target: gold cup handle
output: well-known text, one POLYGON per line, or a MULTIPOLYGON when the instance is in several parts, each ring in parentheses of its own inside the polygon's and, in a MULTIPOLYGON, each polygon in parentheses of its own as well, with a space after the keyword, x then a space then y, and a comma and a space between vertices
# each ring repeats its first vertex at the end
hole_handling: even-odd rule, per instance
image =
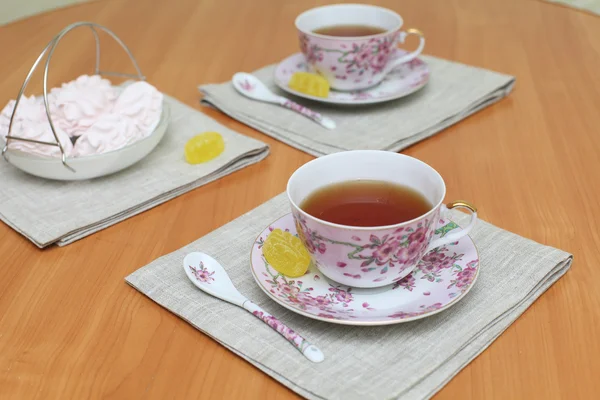
POLYGON ((469 210, 473 213, 477 213, 477 211, 476 207, 465 201, 460 200, 452 202, 451 202, 445 205, 447 209, 460 208, 464 208, 469 210))
POLYGON ((471 218, 467 226, 458 231, 451 231, 439 238, 430 242, 427 252, 444 245, 455 242, 463 237, 468 235, 477 221, 477 211, 476 207, 465 201, 454 201, 442 206, 441 213, 442 217, 447 214, 449 209, 460 208, 468 210, 471 214, 471 218))
POLYGON ((421 31, 417 29, 412 28, 405 31, 400 31, 398 34, 398 43, 400 44, 404 43, 407 37, 411 35, 416 35, 419 39, 419 44, 417 49, 394 60, 389 63, 386 67, 386 71, 390 71, 400 65, 410 61, 414 59, 420 55, 425 45, 425 36, 421 31))

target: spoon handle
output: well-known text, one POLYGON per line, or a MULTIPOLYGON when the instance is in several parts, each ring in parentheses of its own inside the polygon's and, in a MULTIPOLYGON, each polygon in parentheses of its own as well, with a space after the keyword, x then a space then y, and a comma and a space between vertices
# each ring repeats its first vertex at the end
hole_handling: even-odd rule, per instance
POLYGON ((324 127, 328 129, 335 129, 336 125, 334 121, 329 118, 323 116, 319 113, 283 97, 279 98, 279 104, 284 107, 297 112, 318 123, 324 127))
POLYGON ((324 355, 321 350, 288 327, 276 318, 254 303, 247 299, 243 304, 243 308, 245 309, 261 320, 285 338, 308 359, 313 362, 318 363, 324 361, 324 355))

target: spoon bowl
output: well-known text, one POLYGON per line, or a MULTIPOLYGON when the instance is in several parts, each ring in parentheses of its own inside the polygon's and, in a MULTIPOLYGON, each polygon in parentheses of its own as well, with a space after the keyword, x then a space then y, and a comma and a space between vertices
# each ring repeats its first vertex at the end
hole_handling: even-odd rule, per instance
POLYGON ((334 121, 310 109, 274 93, 262 82, 258 78, 248 73, 240 72, 233 75, 232 80, 232 84, 237 91, 250 99, 276 104, 301 114, 328 129, 335 129, 336 125, 334 121))
POLYGON ((280 96, 278 96, 271 91, 257 78, 250 74, 241 72, 233 75, 232 82, 236 90, 242 94, 252 99, 262 101, 277 103, 280 96))

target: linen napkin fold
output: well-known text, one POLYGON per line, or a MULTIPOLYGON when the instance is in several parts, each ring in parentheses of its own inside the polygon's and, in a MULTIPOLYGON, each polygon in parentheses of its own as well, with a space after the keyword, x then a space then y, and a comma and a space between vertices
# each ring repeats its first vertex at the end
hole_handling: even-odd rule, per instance
MULTIPOLYGON (((346 150, 368 149, 398 151, 431 136, 508 95, 512 89, 515 81, 514 77, 426 55, 420 57, 430 66, 430 82, 421 90, 404 98, 379 104, 358 106, 328 105, 298 98, 294 100, 333 119, 337 125, 336 129, 329 131, 305 117, 282 107, 249 99, 236 92, 231 83, 201 85, 199 89, 204 95, 202 102, 215 107, 233 118, 281 141, 312 155, 318 156, 346 150)), ((273 91, 287 97, 291 96, 277 88, 273 78, 275 66, 271 65, 258 70, 253 73, 273 91)))
POLYGON ((0 219, 41 248, 55 243, 61 246, 66 245, 217 179, 264 159, 269 153, 268 145, 237 133, 221 125, 209 117, 169 96, 165 96, 165 103, 170 107, 171 119, 165 136, 151 154, 141 161, 123 171, 106 177, 76 182, 64 182, 47 180, 27 175, 0 158, 0 219), (191 137, 206 131, 217 131, 224 137, 225 150, 218 158, 204 164, 192 165, 186 163, 184 157, 184 145, 191 137))
POLYGON ((562 5, 568 7, 572 7, 581 10, 586 11, 600 15, 600 0, 545 0, 545 1, 562 5))
MULTIPOLYGON (((249 269, 249 253, 256 237, 265 227, 290 210, 284 193, 194 242, 149 264, 128 276, 125 281, 159 304, 177 315, 296 392, 309 399, 428 399, 490 344, 544 292, 569 269, 573 257, 566 252, 542 245, 501 229, 483 221, 478 221, 471 235, 478 249, 481 263, 479 277, 471 291, 457 304, 445 311, 424 319, 391 326, 365 327, 341 326, 313 320, 291 312, 269 299, 255 283, 249 269), (186 277, 182 264, 184 256, 191 251, 201 251, 210 254, 222 263, 240 292, 274 315, 291 328, 319 347, 325 353, 325 361, 319 364, 311 363, 276 333, 246 311, 200 292, 186 277)), ((458 224, 467 222, 465 214, 457 212, 451 215, 458 224)))

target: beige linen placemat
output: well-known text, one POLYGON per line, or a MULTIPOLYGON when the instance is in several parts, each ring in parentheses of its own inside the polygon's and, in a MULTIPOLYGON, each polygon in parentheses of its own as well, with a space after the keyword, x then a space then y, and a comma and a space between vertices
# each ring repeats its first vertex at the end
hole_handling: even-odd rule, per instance
POLYGON ((161 142, 149 156, 126 170, 106 177, 77 182, 63 182, 46 180, 25 174, 0 158, 0 219, 41 248, 57 242, 61 247, 151 208, 189 191, 264 159, 269 153, 269 146, 259 141, 239 134, 227 128, 200 112, 166 95, 165 101, 171 109, 171 120, 166 134, 161 142), (186 163, 184 157, 184 146, 189 138, 206 131, 216 131, 222 135, 226 144, 225 151, 217 158, 204 164, 192 165, 186 163))
POLYGON ((575 8, 581 10, 590 12, 595 14, 600 15, 600 0, 543 0, 545 1, 562 5, 575 8))
MULTIPOLYGON (((294 98, 298 102, 333 119, 337 125, 336 130, 329 130, 290 110, 274 105, 251 100, 237 93, 230 82, 199 86, 204 95, 203 102, 212 105, 234 118, 268 135, 317 157, 323 155, 346 150, 369 149, 398 151, 431 136, 476 112, 498 101, 510 93, 515 81, 514 77, 430 56, 420 57, 429 64, 431 73, 430 82, 421 90, 402 99, 368 106, 345 106, 325 105, 310 101, 294 98)), ((270 65, 253 73, 272 90, 287 97, 291 96, 278 89, 273 80, 275 65, 270 65)))
MULTIPOLYGON (((182 248, 158 259, 127 277, 128 283, 157 303, 174 313, 299 394, 310 399, 428 399, 490 344, 544 292, 569 269, 573 257, 566 252, 539 244, 482 221, 478 222, 471 235, 478 248, 481 263, 479 278, 472 290, 457 304, 445 311, 422 320, 389 326, 375 327, 356 327, 335 325, 306 318, 281 307, 268 298, 253 280, 249 265, 249 254, 255 238, 265 227, 289 211, 286 195, 282 194, 226 225, 182 248), (185 255, 193 251, 203 251, 213 256, 222 263, 239 291, 319 347, 327 357, 320 365, 309 362, 276 333, 246 311, 203 293, 190 282, 183 271, 182 262, 185 255)), ((454 213, 452 218, 460 224, 466 222, 464 214, 454 213)))

